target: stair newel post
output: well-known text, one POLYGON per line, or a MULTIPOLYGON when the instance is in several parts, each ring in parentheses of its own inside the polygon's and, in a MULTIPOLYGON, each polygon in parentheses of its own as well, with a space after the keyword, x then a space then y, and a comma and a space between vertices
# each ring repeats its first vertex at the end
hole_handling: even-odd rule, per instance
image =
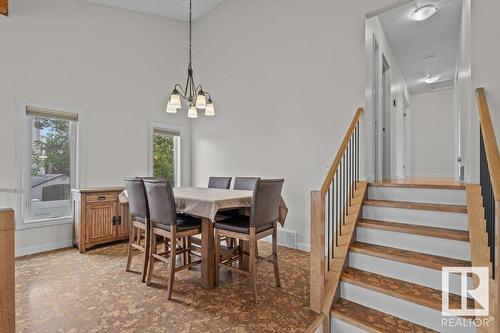
POLYGON ((310 307, 312 311, 320 313, 322 309, 325 281, 325 197, 321 191, 311 191, 311 238, 310 261, 310 307))

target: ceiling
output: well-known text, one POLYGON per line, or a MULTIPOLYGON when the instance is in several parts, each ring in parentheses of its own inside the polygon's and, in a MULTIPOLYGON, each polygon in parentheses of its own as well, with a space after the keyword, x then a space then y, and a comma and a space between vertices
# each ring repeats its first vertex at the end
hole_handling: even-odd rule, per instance
POLYGON ((407 83, 411 94, 427 92, 437 88, 452 85, 455 72, 462 3, 461 0, 432 0, 430 1, 414 1, 379 15, 380 20, 390 44, 400 66, 404 78, 407 83), (438 12, 425 21, 417 22, 411 20, 409 16, 418 6, 431 3, 438 7, 438 12), (431 85, 422 81, 427 75, 440 76, 440 82, 431 85), (430 60, 425 59, 429 56, 435 56, 430 60))
MULTIPOLYGON (((189 16, 189 4, 188 0, 81 0, 88 2, 113 7, 164 17, 181 20, 188 20, 189 16)), ((193 0, 193 20, 200 18, 224 0, 193 0)))

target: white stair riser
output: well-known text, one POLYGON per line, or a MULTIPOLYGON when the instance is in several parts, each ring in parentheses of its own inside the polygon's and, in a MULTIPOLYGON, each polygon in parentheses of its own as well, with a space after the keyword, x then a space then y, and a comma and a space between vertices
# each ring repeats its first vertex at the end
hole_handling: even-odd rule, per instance
MULTIPOLYGON (((349 266, 358 269, 393 278, 432 288, 438 290, 442 290, 442 274, 441 270, 436 270, 428 268, 402 263, 396 261, 362 254, 353 252, 350 252, 349 257, 349 266)), ((461 291, 461 284, 460 275, 456 274, 450 274, 449 283, 450 292, 459 295, 461 291)), ((472 290, 472 279, 468 277, 468 290, 472 290)))
POLYGON ((421 210, 385 207, 369 206, 363 206, 363 210, 362 214, 363 218, 393 222, 397 222, 404 223, 437 227, 459 230, 468 230, 467 215, 468 214, 421 210))
POLYGON ((446 239, 422 236, 411 234, 388 231, 361 227, 357 227, 356 234, 356 240, 365 243, 379 245, 422 253, 452 258, 470 261, 470 246, 468 242, 446 239))
MULTIPOLYGON (((476 332, 476 329, 472 327, 443 327, 441 324, 442 318, 441 311, 436 310, 390 296, 344 282, 341 282, 341 297, 351 301, 391 315, 432 329, 440 332, 451 333, 460 333, 464 332, 471 333, 476 332)), ((449 319, 454 317, 445 317, 449 319)))
MULTIPOLYGON (((331 332, 334 333, 365 333, 368 331, 363 330, 348 323, 343 321, 343 320, 336 318, 332 316, 331 325, 331 332)), ((321 333, 319 332, 314 332, 317 333, 321 333)))
POLYGON ((424 203, 447 204, 466 205, 466 194, 465 190, 441 189, 404 188, 390 187, 368 187, 368 199, 383 200, 403 201, 424 203))

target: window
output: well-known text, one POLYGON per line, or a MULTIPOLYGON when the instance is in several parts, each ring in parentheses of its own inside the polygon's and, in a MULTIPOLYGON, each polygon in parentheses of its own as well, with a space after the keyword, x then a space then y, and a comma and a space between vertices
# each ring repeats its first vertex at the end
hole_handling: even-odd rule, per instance
POLYGON ((180 129, 176 129, 160 124, 152 124, 151 154, 150 158, 151 162, 150 173, 155 177, 161 177, 171 182, 172 186, 180 186, 180 146, 181 138, 180 129))
POLYGON ((24 204, 24 223, 31 223, 43 220, 51 220, 71 217, 72 213, 71 206, 71 188, 76 187, 76 149, 78 114, 55 111, 27 106, 25 113, 26 130, 24 131, 26 144, 23 171, 25 175, 24 188, 25 197, 24 204))

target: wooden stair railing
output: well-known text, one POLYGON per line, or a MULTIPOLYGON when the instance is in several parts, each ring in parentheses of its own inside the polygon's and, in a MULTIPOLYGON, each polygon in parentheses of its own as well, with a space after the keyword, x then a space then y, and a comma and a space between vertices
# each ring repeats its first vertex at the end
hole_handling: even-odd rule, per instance
POLYGON ((0 332, 5 333, 15 333, 15 280, 14 235, 14 213, 12 209, 0 209, 0 332))
POLYGON ((328 330, 331 307, 338 293, 337 289, 354 229, 354 225, 358 218, 363 198, 366 191, 366 182, 359 182, 359 121, 364 109, 359 108, 356 112, 320 190, 311 191, 311 241, 310 264, 310 309, 321 315, 317 318, 323 318, 323 328, 328 330))
MULTIPOLYGON (((492 307, 494 317, 496 318, 495 323, 500 317, 500 270, 499 266, 500 254, 500 167, 500 156, 495 133, 487 100, 484 88, 477 88, 476 93, 480 123, 480 180, 484 218, 486 225, 486 229, 488 236, 487 242, 490 250, 489 256, 492 269, 491 276, 493 282, 489 284, 494 288, 490 292, 490 307, 492 307)), ((497 332, 500 327, 497 322, 497 332)))

